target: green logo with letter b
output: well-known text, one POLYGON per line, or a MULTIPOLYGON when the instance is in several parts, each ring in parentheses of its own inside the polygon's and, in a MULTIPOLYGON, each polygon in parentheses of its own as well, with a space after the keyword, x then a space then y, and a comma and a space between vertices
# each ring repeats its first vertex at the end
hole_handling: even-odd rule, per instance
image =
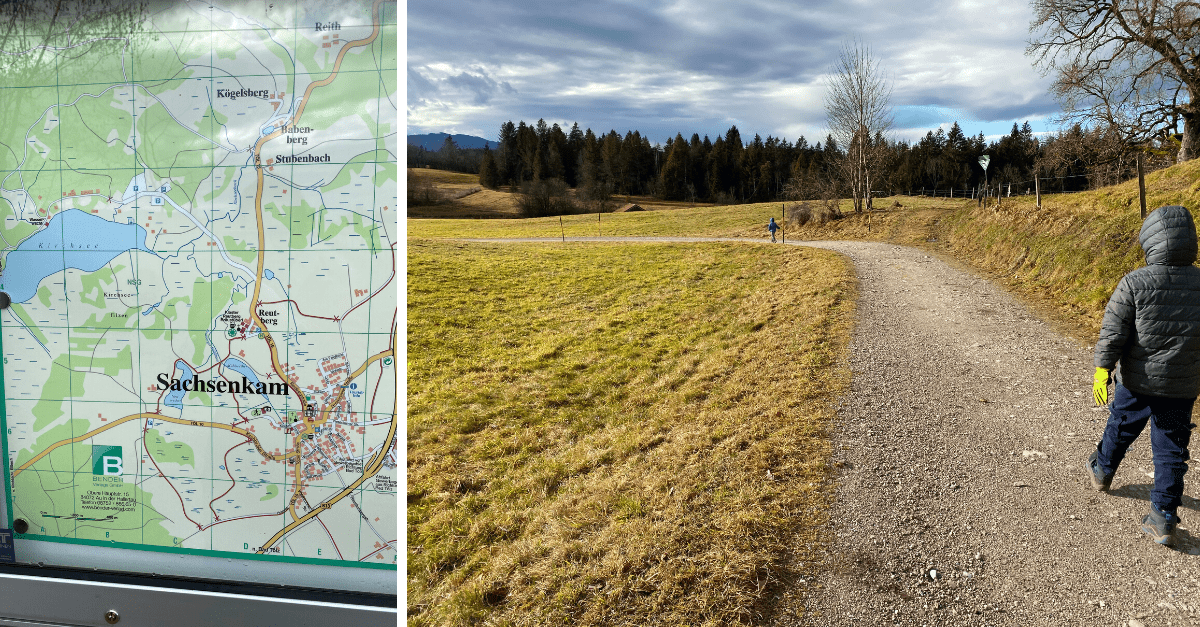
POLYGON ((122 446, 92 445, 92 452, 93 474, 105 476, 121 476, 123 472, 122 446))

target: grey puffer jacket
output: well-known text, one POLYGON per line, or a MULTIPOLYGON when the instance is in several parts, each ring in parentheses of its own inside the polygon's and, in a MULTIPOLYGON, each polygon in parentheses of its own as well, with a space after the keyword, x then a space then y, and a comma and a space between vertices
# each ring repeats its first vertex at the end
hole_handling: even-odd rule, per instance
POLYGON ((1194 221, 1189 211, 1181 206, 1164 206, 1152 212, 1144 221, 1139 238, 1148 266, 1130 272, 1120 281, 1106 308, 1094 354, 1094 366, 1110 369, 1119 364, 1116 377, 1126 388, 1139 393, 1172 398, 1190 398, 1200 395, 1200 269, 1193 265, 1197 258, 1197 235, 1194 221))

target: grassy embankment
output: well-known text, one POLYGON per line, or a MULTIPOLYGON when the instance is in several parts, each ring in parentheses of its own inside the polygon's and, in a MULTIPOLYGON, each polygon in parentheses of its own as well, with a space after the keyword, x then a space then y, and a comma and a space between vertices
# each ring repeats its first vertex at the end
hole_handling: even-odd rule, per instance
MULTIPOLYGON (((1060 319, 1072 326, 1078 339, 1094 343, 1107 301, 1122 276, 1145 262, 1138 238, 1141 222, 1136 179, 1122 184, 1082 193, 1047 197, 1039 210, 1032 197, 1005 199, 999 210, 967 208, 953 213, 944 223, 952 254, 985 271, 1017 291, 1056 310, 1060 319)), ((1162 205, 1184 205, 1195 215, 1200 208, 1200 161, 1192 161, 1146 175, 1148 212, 1162 205)))
POLYGON ((748 622, 765 610, 763 590, 803 573, 785 570, 791 555, 810 566, 822 541, 830 497, 829 439, 834 399, 847 388, 845 351, 853 304, 853 278, 846 259, 821 250, 729 244, 468 244, 410 239, 408 246, 408 599, 411 625, 655 624, 690 625, 748 622))

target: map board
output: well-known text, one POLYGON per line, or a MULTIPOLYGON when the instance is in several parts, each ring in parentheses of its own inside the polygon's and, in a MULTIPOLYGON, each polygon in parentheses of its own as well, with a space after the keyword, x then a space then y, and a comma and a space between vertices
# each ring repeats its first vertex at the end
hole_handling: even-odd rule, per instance
POLYGON ((17 559, 34 547, 123 550, 158 556, 187 556, 387 571, 394 581, 397 558, 397 245, 398 207, 397 11, 395 2, 180 2, 151 3, 122 22, 75 14, 26 30, 26 41, 3 49, 16 61, 0 83, 5 122, 0 132, 0 288, 12 301, 0 314, 3 363, 3 447, 8 467, 4 526, 14 528, 17 559))

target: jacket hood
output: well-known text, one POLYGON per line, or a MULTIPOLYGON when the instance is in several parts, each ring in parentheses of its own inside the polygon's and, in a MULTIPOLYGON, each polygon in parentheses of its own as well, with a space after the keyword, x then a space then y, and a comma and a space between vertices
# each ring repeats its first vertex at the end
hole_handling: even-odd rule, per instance
POLYGON ((1147 216, 1140 231, 1139 240, 1144 252, 1147 265, 1187 266, 1193 264, 1197 258, 1197 236, 1196 229, 1191 213, 1183 206, 1162 206, 1147 216))

